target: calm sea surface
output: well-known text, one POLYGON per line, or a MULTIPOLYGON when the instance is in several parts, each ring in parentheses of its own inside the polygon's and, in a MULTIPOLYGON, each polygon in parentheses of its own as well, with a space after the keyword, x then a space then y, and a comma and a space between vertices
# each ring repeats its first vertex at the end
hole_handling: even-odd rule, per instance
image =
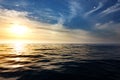
POLYGON ((0 80, 104 80, 120 80, 120 45, 95 45, 69 44, 28 44, 20 43, 17 43, 13 44, 0 44, 0 80))

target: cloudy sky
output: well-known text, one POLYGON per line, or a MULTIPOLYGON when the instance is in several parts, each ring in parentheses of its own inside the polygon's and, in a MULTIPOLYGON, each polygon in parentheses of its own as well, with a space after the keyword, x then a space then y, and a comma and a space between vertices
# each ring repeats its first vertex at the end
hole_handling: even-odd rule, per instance
POLYGON ((43 42, 52 42, 54 43, 59 42, 57 43, 66 42, 85 43, 119 43, 120 41, 120 0, 0 0, 0 41, 17 40, 25 40, 43 42), (27 28, 26 33, 19 35, 17 32, 20 32, 19 28, 24 26, 24 28, 27 28), (13 27, 13 26, 19 29, 18 30, 19 31, 14 31, 18 29, 10 28, 13 27))

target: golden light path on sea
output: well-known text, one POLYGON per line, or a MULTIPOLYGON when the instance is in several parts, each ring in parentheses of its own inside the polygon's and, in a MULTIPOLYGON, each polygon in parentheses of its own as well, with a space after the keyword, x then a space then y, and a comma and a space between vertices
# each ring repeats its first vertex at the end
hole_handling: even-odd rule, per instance
POLYGON ((27 58, 24 58, 20 56, 25 52, 27 51, 25 50, 26 48, 25 48, 25 43, 22 42, 16 42, 9 45, 8 45, 8 48, 5 50, 7 52, 5 53, 4 52, 2 54, 4 56, 3 60, 0 63, 5 63, 0 65, 0 67, 6 67, 6 68, 10 68, 13 69, 13 68, 19 68, 19 67, 23 67, 24 65, 23 64, 19 64, 19 62, 23 62, 27 60, 27 58), (8 58, 7 56, 9 56, 8 58), (15 62, 16 64, 14 64, 15 62), (10 62, 9 61, 10 61, 10 62), (9 62, 9 63, 8 63, 9 62))

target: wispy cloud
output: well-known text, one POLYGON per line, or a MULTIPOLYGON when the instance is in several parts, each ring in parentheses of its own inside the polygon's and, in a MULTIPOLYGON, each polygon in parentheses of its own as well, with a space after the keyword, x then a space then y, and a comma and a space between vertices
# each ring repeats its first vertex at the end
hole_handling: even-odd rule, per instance
POLYGON ((19 12, 14 10, 8 10, 8 9, 4 9, 2 8, 2 9, 0 9, 0 22, 2 22, 1 25, 2 26, 2 23, 3 25, 5 24, 11 24, 11 23, 18 22, 19 23, 21 22, 21 23, 24 23, 24 19, 25 21, 29 21, 29 19, 26 18, 28 14, 28 12, 19 12), (3 24, 3 23, 5 23, 3 24), (17 19, 17 20, 16 20, 17 19))
POLYGON ((87 17, 96 11, 103 7, 103 3, 100 2, 99 5, 92 10, 88 11, 90 12, 85 13, 84 17, 87 17))
POLYGON ((120 23, 115 23, 114 21, 110 21, 110 22, 102 24, 96 25, 95 29, 100 30, 108 30, 112 32, 115 32, 120 35, 120 23))
POLYGON ((69 3, 70 14, 69 19, 70 20, 76 16, 77 16, 77 15, 80 10, 81 9, 80 4, 77 0, 70 0, 69 3))
POLYGON ((116 2, 117 3, 112 6, 106 9, 99 14, 99 15, 104 16, 109 15, 107 14, 113 13, 119 11, 120 11, 120 1, 119 0, 116 2))
POLYGON ((22 0, 14 1, 10 1, 10 2, 6 0, 0 0, 1 3, 0 4, 4 5, 5 6, 9 6, 20 7, 25 8, 30 4, 26 1, 28 0, 20 1, 22 0))
POLYGON ((39 20, 47 23, 48 21, 48 23, 52 21, 58 21, 59 17, 59 14, 56 14, 52 9, 48 8, 46 8, 38 10, 34 9, 34 11, 33 9, 34 13, 31 12, 32 16, 29 16, 37 20, 39 20))
POLYGON ((17 7, 25 7, 29 5, 26 1, 22 1, 18 2, 14 2, 14 4, 13 5, 17 7))
POLYGON ((58 20, 57 24, 62 25, 63 25, 66 19, 65 18, 61 13, 59 18, 58 16, 58 20))

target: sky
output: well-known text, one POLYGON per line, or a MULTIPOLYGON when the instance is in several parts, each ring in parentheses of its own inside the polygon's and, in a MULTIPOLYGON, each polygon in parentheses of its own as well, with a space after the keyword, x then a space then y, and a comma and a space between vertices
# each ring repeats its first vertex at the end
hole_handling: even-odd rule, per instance
POLYGON ((0 0, 0 41, 26 40, 30 41, 58 43, 120 43, 120 0, 0 0), (25 34, 18 35, 20 34, 16 33, 21 31, 19 29, 15 32, 12 27, 14 27, 13 26, 17 28, 16 26, 28 28, 27 29, 25 34), (11 32, 14 31, 13 33, 11 32))

